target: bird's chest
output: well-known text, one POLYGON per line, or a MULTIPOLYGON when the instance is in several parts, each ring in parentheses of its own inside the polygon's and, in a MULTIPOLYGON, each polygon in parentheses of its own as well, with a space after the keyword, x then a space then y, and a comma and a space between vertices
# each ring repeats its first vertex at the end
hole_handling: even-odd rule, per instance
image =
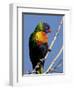
POLYGON ((48 43, 48 37, 46 33, 44 32, 37 32, 35 35, 35 39, 38 46, 39 44, 39 46, 45 43, 48 43))

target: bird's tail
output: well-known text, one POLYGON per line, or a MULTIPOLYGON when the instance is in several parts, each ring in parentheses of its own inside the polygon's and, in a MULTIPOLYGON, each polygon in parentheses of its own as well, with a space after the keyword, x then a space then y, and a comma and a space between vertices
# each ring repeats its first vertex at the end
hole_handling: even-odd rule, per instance
POLYGON ((37 64, 36 68, 35 69, 36 74, 42 74, 44 69, 44 61, 39 61, 37 64))

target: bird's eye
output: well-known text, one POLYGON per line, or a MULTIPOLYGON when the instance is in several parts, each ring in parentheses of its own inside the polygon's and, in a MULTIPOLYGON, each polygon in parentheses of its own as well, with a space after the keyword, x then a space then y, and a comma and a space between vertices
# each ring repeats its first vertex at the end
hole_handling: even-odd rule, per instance
POLYGON ((50 28, 46 26, 45 29, 48 30, 50 28))
POLYGON ((48 29, 46 29, 45 32, 48 33, 48 29))

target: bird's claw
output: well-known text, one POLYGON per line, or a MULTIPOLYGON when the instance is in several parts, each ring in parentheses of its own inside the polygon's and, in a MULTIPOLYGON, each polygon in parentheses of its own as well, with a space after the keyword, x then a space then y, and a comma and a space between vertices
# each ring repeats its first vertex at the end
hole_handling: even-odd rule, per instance
POLYGON ((49 52, 51 52, 51 49, 48 49, 49 52))

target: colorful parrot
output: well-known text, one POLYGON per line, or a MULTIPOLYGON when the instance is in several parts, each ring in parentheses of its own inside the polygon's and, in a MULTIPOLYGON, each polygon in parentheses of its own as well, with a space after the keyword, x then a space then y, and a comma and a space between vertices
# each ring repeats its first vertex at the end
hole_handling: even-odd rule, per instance
POLYGON ((29 54, 33 69, 35 69, 35 66, 36 68, 36 74, 40 74, 43 73, 44 65, 45 60, 41 61, 40 59, 44 58, 47 52, 52 50, 48 49, 48 35, 47 34, 51 32, 50 27, 47 23, 41 22, 36 26, 36 27, 34 31, 30 36, 29 41, 29 54), (37 68, 36 66, 37 64, 38 66, 37 68))

